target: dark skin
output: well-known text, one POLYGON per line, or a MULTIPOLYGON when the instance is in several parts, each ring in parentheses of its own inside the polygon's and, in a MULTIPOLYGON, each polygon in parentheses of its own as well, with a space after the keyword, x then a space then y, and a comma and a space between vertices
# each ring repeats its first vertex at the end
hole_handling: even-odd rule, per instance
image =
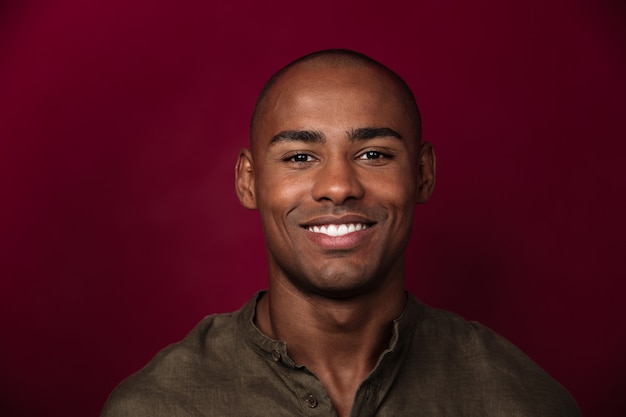
POLYGON ((281 76, 266 95, 252 132, 252 150, 242 149, 236 167, 236 188, 241 202, 246 208, 259 210, 266 238, 269 269, 269 291, 257 304, 256 325, 268 337, 287 342, 289 354, 296 363, 304 364, 320 379, 340 417, 349 416, 357 389, 374 367, 390 340, 392 321, 402 313, 406 299, 404 284, 404 251, 412 228, 414 205, 428 200, 434 184, 435 155, 429 143, 421 143, 413 116, 397 82, 383 71, 370 65, 337 64, 320 60, 296 64, 281 76))

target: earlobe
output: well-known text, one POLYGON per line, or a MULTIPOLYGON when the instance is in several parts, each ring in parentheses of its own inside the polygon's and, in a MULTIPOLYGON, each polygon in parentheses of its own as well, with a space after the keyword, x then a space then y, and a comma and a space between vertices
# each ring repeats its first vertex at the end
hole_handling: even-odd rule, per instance
POLYGON ((429 142, 425 142, 420 145, 417 179, 416 203, 421 204, 427 202, 431 195, 435 184, 436 170, 436 159, 434 150, 432 144, 429 142))
POLYGON ((254 170, 253 161, 251 153, 248 149, 242 149, 239 154, 235 169, 235 183, 236 191, 240 202, 246 209, 256 209, 257 207, 256 197, 254 185, 254 170))

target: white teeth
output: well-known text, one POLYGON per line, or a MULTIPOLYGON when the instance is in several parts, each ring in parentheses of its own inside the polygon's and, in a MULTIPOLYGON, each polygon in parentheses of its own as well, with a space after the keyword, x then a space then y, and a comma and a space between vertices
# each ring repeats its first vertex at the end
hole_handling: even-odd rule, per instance
POLYGON ((308 226, 307 230, 315 233, 319 233, 334 237, 341 236, 358 231, 365 230, 368 226, 365 224, 357 223, 355 224, 345 224, 337 225, 333 224, 322 226, 308 226))

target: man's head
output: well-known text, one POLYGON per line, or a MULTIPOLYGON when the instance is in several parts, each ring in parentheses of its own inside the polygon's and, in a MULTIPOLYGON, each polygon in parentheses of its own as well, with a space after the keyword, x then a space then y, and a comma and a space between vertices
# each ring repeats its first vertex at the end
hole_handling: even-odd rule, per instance
POLYGON ((429 143, 420 144, 420 117, 411 91, 400 77, 376 61, 352 51, 330 50, 308 55, 284 67, 266 84, 257 102, 251 124, 251 151, 242 150, 237 166, 237 189, 240 200, 245 207, 259 210, 266 238, 270 271, 270 284, 279 282, 305 292, 336 298, 354 296, 390 285, 403 285, 404 250, 410 236, 414 204, 427 201, 434 183, 434 155, 429 143))

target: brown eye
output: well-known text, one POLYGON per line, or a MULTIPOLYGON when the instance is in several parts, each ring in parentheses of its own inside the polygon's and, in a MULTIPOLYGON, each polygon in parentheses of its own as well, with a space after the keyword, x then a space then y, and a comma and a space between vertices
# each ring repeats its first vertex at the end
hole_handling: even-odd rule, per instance
POLYGON ((388 156, 382 153, 383 152, 373 151, 367 151, 359 156, 359 159, 366 160, 370 160, 379 159, 387 157, 388 156))
POLYGON ((302 153, 298 153, 283 159, 287 162, 291 162, 302 163, 309 162, 313 161, 313 159, 310 155, 302 153))

